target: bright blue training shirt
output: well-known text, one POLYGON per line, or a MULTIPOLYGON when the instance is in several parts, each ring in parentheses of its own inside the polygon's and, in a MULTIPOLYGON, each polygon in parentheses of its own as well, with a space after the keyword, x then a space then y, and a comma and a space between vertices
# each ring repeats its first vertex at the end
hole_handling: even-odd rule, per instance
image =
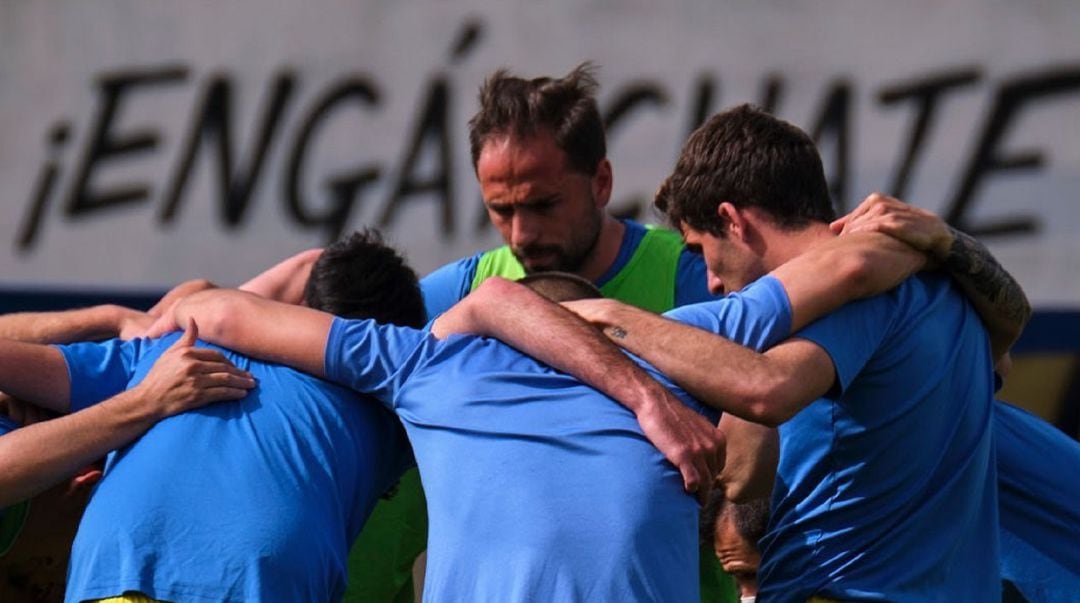
MULTIPOLYGON (((432 319, 444 312, 469 294, 480 258, 486 251, 473 255, 443 266, 421 279, 420 284, 428 317, 432 319)), ((679 258, 676 274, 674 304, 678 306, 698 303, 715 299, 708 291, 705 266, 701 255, 684 249, 679 258)), ((622 270, 632 257, 647 232, 646 226, 630 220, 621 220, 626 227, 617 258, 604 274, 593 283, 598 287, 602 287, 622 270)))
POLYGON ((836 370, 836 391, 814 402, 780 427, 781 453, 769 527, 761 545, 760 591, 762 599, 805 600, 814 595, 840 600, 929 601, 999 601, 997 487, 992 436, 993 380, 988 340, 976 314, 945 277, 919 273, 888 293, 850 304, 795 334, 816 343, 830 355, 836 370))
MULTIPOLYGON (((412 442, 429 502, 430 527, 425 601, 698 601, 697 503, 684 492, 679 474, 645 438, 634 415, 615 401, 497 341, 469 336, 453 336, 440 342, 421 330, 336 319, 327 342, 325 368, 329 379, 377 397, 398 414, 412 442)), ((733 296, 717 303, 731 305, 730 316, 764 313, 769 324, 788 313, 786 297, 776 281, 767 281, 744 297, 733 296)), ((705 409, 657 373, 652 373, 690 407, 714 420, 718 413, 705 409)))
MULTIPOLYGON (((399 423, 380 406, 349 391, 285 367, 259 362, 222 349, 229 361, 253 374, 258 386, 239 402, 223 402, 162 420, 137 441, 109 456, 104 476, 85 511, 73 548, 68 577, 67 601, 106 598, 134 589, 161 601, 338 601, 344 592, 348 550, 378 498, 412 461, 399 423)), ((160 355, 179 335, 159 339, 60 346, 71 376, 73 412, 140 382, 160 355)))
POLYGON ((1034 603, 1074 602, 1080 594, 1080 443, 1039 418, 1008 403, 1000 402, 995 407, 994 432, 998 471, 1001 530, 1002 577, 1014 583, 1029 602, 1034 603))

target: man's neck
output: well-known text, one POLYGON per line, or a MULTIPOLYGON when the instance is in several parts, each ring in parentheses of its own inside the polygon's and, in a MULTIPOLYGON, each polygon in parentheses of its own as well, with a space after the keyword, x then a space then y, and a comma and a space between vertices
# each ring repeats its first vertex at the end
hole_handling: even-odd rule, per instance
POLYGON ((797 230, 785 230, 769 226, 763 237, 765 245, 763 260, 766 271, 771 271, 784 263, 829 240, 835 236, 826 223, 812 223, 809 227, 797 230))
POLYGON ((605 213, 603 219, 600 232, 592 251, 577 271, 578 275, 590 281, 594 282, 608 271, 617 259, 622 243, 626 227, 621 221, 605 213))

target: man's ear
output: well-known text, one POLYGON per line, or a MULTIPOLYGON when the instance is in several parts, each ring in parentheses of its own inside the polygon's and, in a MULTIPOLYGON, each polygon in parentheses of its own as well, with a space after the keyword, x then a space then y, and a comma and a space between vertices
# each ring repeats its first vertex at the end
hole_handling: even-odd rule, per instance
POLYGON ((602 159, 598 164, 596 172, 591 181, 592 192, 598 209, 604 208, 609 203, 613 185, 613 175, 611 163, 608 159, 602 159))
POLYGON ((745 240, 747 225, 746 219, 741 210, 729 202, 724 201, 717 206, 717 212, 720 219, 724 225, 725 233, 729 236, 734 237, 740 240, 745 240))

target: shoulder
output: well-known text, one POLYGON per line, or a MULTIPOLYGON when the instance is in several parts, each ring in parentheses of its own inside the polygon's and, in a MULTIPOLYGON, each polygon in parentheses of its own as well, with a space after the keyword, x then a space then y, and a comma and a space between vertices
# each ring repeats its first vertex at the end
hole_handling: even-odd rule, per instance
POLYGON ((447 264, 430 273, 420 280, 420 286, 424 299, 429 320, 444 312, 467 295, 471 289, 471 285, 481 258, 486 252, 480 252, 447 264))

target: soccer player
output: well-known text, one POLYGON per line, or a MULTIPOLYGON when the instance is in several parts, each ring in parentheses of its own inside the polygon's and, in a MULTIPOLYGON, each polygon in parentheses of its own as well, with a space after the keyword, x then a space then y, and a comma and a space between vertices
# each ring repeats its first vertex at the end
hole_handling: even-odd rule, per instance
MULTIPOLYGON (((251 360, 224 349, 216 352, 197 347, 198 352, 224 356, 256 377, 259 385, 236 404, 214 406, 161 421, 143 437, 109 458, 104 478, 87 507, 72 551, 67 600, 122 599, 308 601, 340 599, 344 591, 348 549, 379 495, 387 491, 412 459, 398 421, 378 405, 297 371, 251 360)), ((310 305, 343 314, 418 325, 423 322, 423 306, 414 272, 374 235, 356 235, 327 249, 315 266, 306 294, 310 305)), ((166 354, 176 337, 16 350, 15 361, 33 360, 49 378, 53 392, 41 381, 17 391, 30 398, 70 397, 76 410, 130 387, 137 389, 153 362, 166 354)), ((20 384, 14 371, 0 380, 2 388, 20 384)), ((74 419, 110 403, 106 402, 64 418, 74 419)))
MULTIPOLYGON (((51 600, 62 598, 72 538, 87 501, 90 487, 102 474, 93 464, 112 450, 140 436, 161 418, 212 402, 240 398, 253 385, 251 379, 213 351, 192 348, 193 337, 183 337, 160 357, 140 386, 73 414, 50 420, 36 408, 3 395, 0 422, 0 542, 0 599, 13 601, 41 597, 51 600)), ((67 379, 63 373, 49 373, 58 358, 55 349, 0 339, 0 380, 9 391, 44 394, 36 399, 59 412, 69 408, 59 385, 67 379)), ((119 316, 115 308, 102 307, 68 312, 9 315, 0 318, 0 330, 7 336, 35 339, 87 333, 88 327, 100 335, 119 329, 104 325, 109 316, 119 316)))
MULTIPOLYGON (((605 211, 612 191, 613 170, 606 156, 605 132, 595 98, 597 84, 587 63, 560 78, 523 79, 500 69, 487 79, 479 94, 480 109, 468 124, 472 159, 488 216, 507 244, 445 265, 420 281, 429 318, 440 315, 491 276, 517 279, 528 273, 557 270, 574 273, 596 284, 606 296, 657 312, 712 298, 705 285, 705 266, 695 254, 689 253, 676 233, 614 218, 605 211)), ((414 558, 423 550, 425 528, 424 499, 414 472, 404 478, 397 497, 381 503, 358 544, 352 565, 353 579, 347 599, 361 601, 389 600, 407 583, 414 558)), ((729 599, 734 587, 728 581, 703 583, 708 601, 729 599)), ((759 433, 759 428, 729 420, 724 427, 759 433)), ((749 433, 738 439, 750 443, 749 433)))
MULTIPOLYGON (((939 597, 988 601, 999 596, 996 487, 991 434, 993 380, 990 344, 976 314, 946 277, 919 273, 888 293, 846 306, 759 355, 715 335, 607 301, 586 313, 619 343, 648 360, 700 399, 743 418, 780 426, 781 448, 769 533, 763 542, 762 597, 915 600, 939 597)), ((657 205, 704 256, 714 291, 737 291, 775 267, 836 239, 828 226, 833 216, 818 152, 803 131, 744 105, 714 116, 691 136, 674 171, 657 194, 657 205)), ((596 384, 624 379, 621 357, 596 352, 588 362, 577 358, 577 371, 596 384)), ((567 336, 554 356, 537 349, 518 325, 498 335, 564 368, 573 368, 565 354, 567 336)), ((710 326, 710 331, 747 342, 721 321, 710 326)), ((795 307, 793 324, 803 322, 795 307)))
MULTIPOLYGON (((420 281, 429 318, 442 314, 491 275, 517 279, 527 273, 554 269, 574 273, 596 284, 606 296, 658 312, 678 306, 710 299, 701 258, 687 251, 676 233, 614 218, 605 211, 612 191, 613 169, 606 156, 605 131, 595 98, 597 86, 590 66, 585 63, 561 78, 523 79, 500 69, 486 80, 479 94, 480 108, 469 124, 472 159, 488 215, 506 244, 443 266, 420 281)), ((380 503, 351 555, 348 601, 390 601, 399 596, 410 597, 412 563, 424 548, 426 519, 423 495, 415 471, 406 475, 395 498, 380 503)), ((295 283, 305 277, 304 269, 318 250, 308 250, 289 259, 241 288, 281 301, 297 302, 295 283)), ((709 593, 705 600, 731 600, 723 591, 733 593, 732 583, 706 583, 709 593)), ((750 433, 757 431, 761 439, 769 436, 757 428, 730 420, 724 424, 746 432, 739 440, 751 443, 750 433)))
POLYGON ((734 578, 739 589, 740 603, 754 603, 757 595, 757 572, 760 565, 760 552, 757 547, 757 543, 765 533, 769 514, 769 501, 763 498, 741 503, 735 503, 727 500, 721 491, 715 491, 702 509, 700 531, 702 540, 714 552, 722 568, 734 578))
MULTIPOLYGON (((442 341, 423 331, 341 319, 305 308, 280 304, 238 291, 208 291, 187 298, 174 310, 173 321, 197 317, 207 338, 252 355, 288 364, 373 395, 395 411, 406 426, 430 499, 431 528, 425 594, 427 600, 694 600, 697 596, 696 504, 682 489, 678 473, 650 443, 684 437, 703 447, 716 438, 715 414, 704 420, 701 407, 676 389, 677 400, 668 393, 669 383, 654 373, 664 387, 642 374, 630 375, 619 387, 644 395, 645 403, 628 409, 498 342, 474 337, 450 337, 442 341)), ((789 297, 800 318, 814 315, 869 287, 879 291, 922 265, 923 255, 895 242, 890 270, 867 271, 864 252, 881 253, 857 237, 846 237, 781 269, 753 289, 720 301, 720 320, 741 319, 748 339, 765 330, 786 333, 792 319, 789 297)), ((443 335, 474 309, 467 299, 435 321, 432 334, 443 335)), ((687 318, 715 321, 718 315, 690 312, 687 318)), ((513 297, 503 299, 500 312, 513 312, 513 297)), ((708 480, 721 463, 714 462, 701 473, 708 480)), ((556 338, 559 326, 545 325, 556 338)))

